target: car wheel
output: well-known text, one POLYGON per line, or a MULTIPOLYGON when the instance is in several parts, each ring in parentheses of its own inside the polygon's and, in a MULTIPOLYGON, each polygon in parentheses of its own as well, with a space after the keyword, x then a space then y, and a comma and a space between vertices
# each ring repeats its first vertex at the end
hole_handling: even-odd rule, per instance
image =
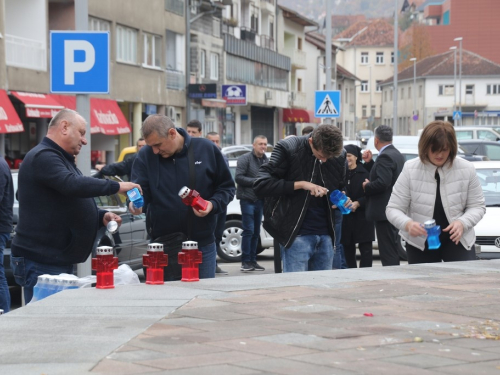
POLYGON ((217 253, 221 259, 231 262, 241 262, 242 251, 241 247, 242 239, 242 222, 239 220, 227 220, 225 226, 220 245, 217 249, 217 253))
POLYGON ((275 273, 282 273, 282 261, 281 256, 280 245, 278 241, 276 240, 275 239, 273 243, 274 251, 274 265, 275 273))
POLYGON ((406 249, 406 242, 402 237, 398 235, 398 253, 401 260, 406 261, 408 260, 406 249))

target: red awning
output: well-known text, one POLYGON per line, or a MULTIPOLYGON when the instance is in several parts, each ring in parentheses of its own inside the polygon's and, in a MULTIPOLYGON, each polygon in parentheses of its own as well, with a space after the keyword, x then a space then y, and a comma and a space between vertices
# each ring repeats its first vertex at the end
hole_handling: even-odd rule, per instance
POLYGON ((59 110, 64 108, 63 106, 48 94, 32 93, 27 92, 11 91, 12 95, 13 95, 18 99, 23 102, 26 108, 26 117, 37 118, 51 118, 55 116, 59 111, 59 110))
POLYGON ((7 95, 6 91, 0 89, 0 133, 9 133, 24 132, 24 128, 22 123, 13 106, 7 95))
POLYGON ((294 123, 298 122, 303 123, 321 123, 321 119, 314 117, 314 111, 301 109, 287 109, 289 108, 283 110, 283 122, 290 122, 294 123))
MULTIPOLYGON (((91 134, 102 133, 108 135, 116 135, 129 133, 131 132, 131 128, 125 117, 119 107, 116 101, 107 99, 90 98, 91 120, 91 134)), ((74 96, 52 94, 52 96, 66 108, 76 110, 76 97, 74 96)))

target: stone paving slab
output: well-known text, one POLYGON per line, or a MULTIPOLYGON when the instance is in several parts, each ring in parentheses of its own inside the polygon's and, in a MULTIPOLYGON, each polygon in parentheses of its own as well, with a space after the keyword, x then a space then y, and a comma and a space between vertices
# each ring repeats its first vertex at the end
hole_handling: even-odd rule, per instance
POLYGON ((192 283, 173 282, 160 286, 139 285, 118 287, 112 290, 81 289, 60 293, 0 317, 0 374, 81 374, 86 373, 119 374, 304 374, 496 374, 500 373, 500 319, 500 260, 348 270, 220 278, 192 283))

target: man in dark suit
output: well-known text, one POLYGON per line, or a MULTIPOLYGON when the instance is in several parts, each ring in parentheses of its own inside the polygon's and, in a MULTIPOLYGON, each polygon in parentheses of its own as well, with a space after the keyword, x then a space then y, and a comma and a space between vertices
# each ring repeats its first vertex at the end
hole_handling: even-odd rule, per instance
POLYGON ((376 128, 374 138, 374 144, 379 153, 374 165, 372 160, 365 160, 368 170, 373 165, 370 172, 369 181, 367 178, 363 184, 367 199, 366 210, 366 218, 375 222, 375 226, 377 237, 379 250, 381 261, 383 266, 392 266, 400 264, 400 259, 398 253, 398 234, 397 230, 387 219, 385 210, 391 195, 393 187, 398 177, 402 170, 405 160, 401 153, 392 145, 393 133, 392 128, 386 125, 382 125, 376 128))

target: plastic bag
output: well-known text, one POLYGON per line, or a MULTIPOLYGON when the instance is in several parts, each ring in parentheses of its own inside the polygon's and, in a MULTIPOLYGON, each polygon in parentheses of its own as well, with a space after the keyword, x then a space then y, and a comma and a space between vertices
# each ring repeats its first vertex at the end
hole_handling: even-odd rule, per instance
POLYGON ((132 270, 130 266, 126 264, 123 264, 113 271, 114 275, 114 285, 126 285, 141 284, 138 275, 132 270))

